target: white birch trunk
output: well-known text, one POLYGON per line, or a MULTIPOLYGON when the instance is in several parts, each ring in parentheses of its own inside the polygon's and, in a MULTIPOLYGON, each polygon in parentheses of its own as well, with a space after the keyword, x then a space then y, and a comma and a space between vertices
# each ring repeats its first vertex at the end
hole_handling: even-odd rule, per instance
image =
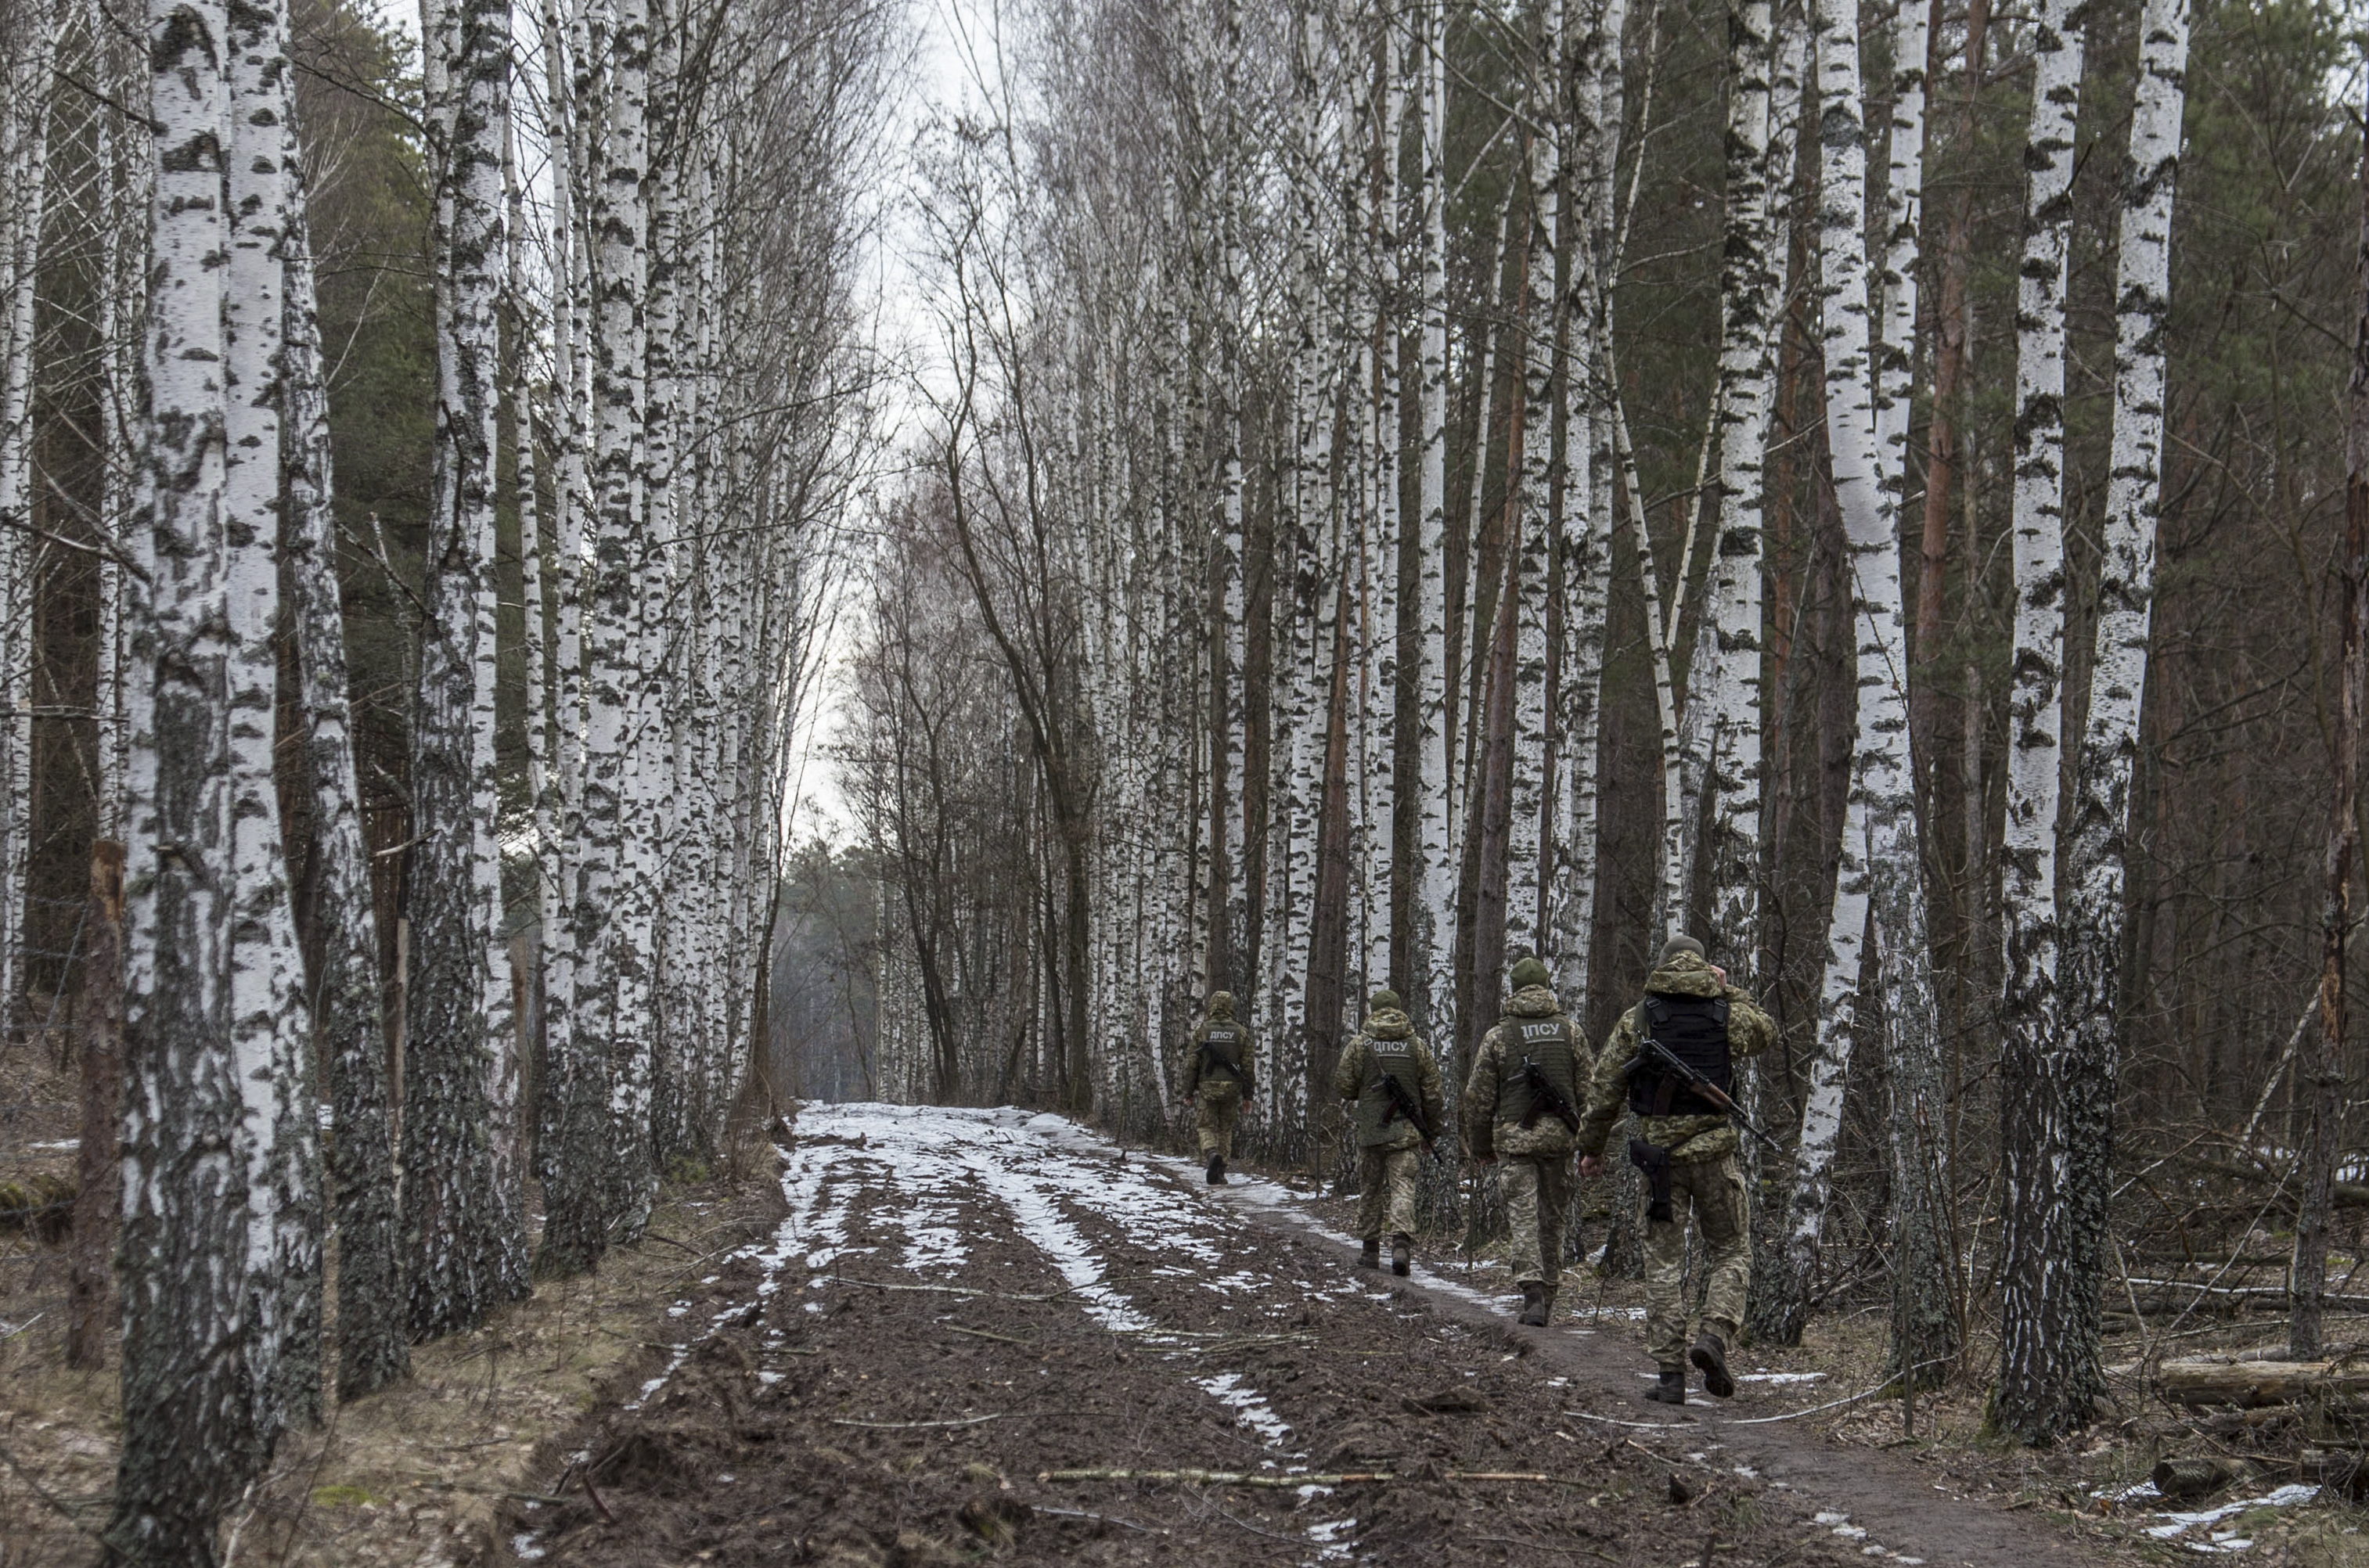
MULTIPOLYGON (((1516 429, 1522 441, 1518 499, 1510 541, 1516 553, 1516 645, 1512 718, 1513 773, 1507 849, 1505 955, 1543 954, 1542 907, 1547 794, 1548 550, 1555 535, 1551 496, 1557 255, 1565 242, 1558 224, 1557 148, 1543 128, 1531 132, 1527 159, 1531 213, 1520 311, 1523 392, 1516 429)), ((1551 116, 1538 112, 1553 100, 1556 51, 1562 33, 1563 0, 1545 0, 1531 63, 1533 119, 1551 123, 1551 116)), ((1566 226, 1574 242, 1582 226, 1575 222, 1566 226)))
MULTIPOLYGON (((227 449, 232 414, 232 290, 242 284, 277 289, 249 254, 229 267, 234 43, 224 7, 195 0, 151 17, 151 111, 156 149, 145 364, 149 390, 139 547, 149 591, 133 647, 125 1067, 122 1397, 125 1424, 108 1536, 116 1548, 151 1561, 211 1561, 218 1518, 267 1468, 279 1425, 279 1324, 254 1292, 276 1249, 279 1206, 256 1178, 282 1124, 271 1099, 281 1087, 271 1033, 241 1023, 255 971, 236 952, 247 891, 238 880, 244 835, 235 815, 241 768, 234 761, 233 666, 242 655, 237 630, 254 607, 231 601, 271 537, 231 503, 227 449)), ((250 452, 243 485, 250 504, 277 498, 276 463, 250 452)), ((247 351, 256 349, 253 299, 238 303, 247 351)))
MULTIPOLYGON (((1413 950, 1404 967, 1416 1028, 1434 1045, 1444 1078, 1459 1076, 1453 967, 1457 869, 1452 825, 1451 713, 1455 674, 1448 666, 1445 555, 1448 383, 1447 247, 1445 157, 1448 102, 1445 49, 1446 0, 1417 0, 1418 51, 1421 63, 1421 363, 1418 570, 1422 647, 1418 774, 1418 826, 1413 897, 1413 950)), ((1473 457, 1477 474, 1486 460, 1478 447, 1473 457)))
POLYGON ((2067 1036, 2060 1143, 2040 1153, 2065 1165, 2063 1234, 2071 1244, 2054 1265, 2069 1276, 2047 1322, 2019 1341, 2042 1364, 2019 1371, 2018 1383, 2050 1394, 2038 1412, 2024 1412, 2025 1430, 2069 1429, 2091 1418, 2101 1383, 2096 1309, 2103 1269, 2113 1088, 2116 1077, 2131 799, 2147 669, 2166 415, 2166 325, 2171 276, 2170 236, 2184 107, 2190 14, 2185 0, 2149 0, 2141 16, 2139 72, 2123 189, 2116 288, 2116 356, 2112 460, 2100 558, 2095 655, 2066 840, 2066 909, 2057 1018, 2067 1036))
POLYGON ((2029 177, 2018 302, 2016 460, 2011 530, 2016 599, 2002 897, 2005 955, 2001 1076, 2004 1193, 2001 1227, 2001 1370, 1997 1409, 2002 1427, 2035 1438, 2054 1435, 2095 1391, 2055 1385, 2056 1352, 2046 1343, 2079 1312, 2066 1298, 2075 1250, 2066 1187, 2065 1108, 2053 1080, 2064 1059, 2057 1009, 2056 838, 2059 829, 2065 574, 2064 481, 2065 292, 2072 217, 2070 194, 2084 50, 2084 8, 2060 2, 2044 6, 2034 35, 2035 70, 2025 161, 2029 177))
POLYGON ((1796 1156, 1784 1276, 1772 1288, 1772 1318, 1788 1344, 1798 1339, 1822 1224, 1851 1037, 1862 1007, 1876 998, 1898 1060, 1925 1048, 1907 1036, 1931 1027, 1920 867, 1907 750, 1906 694, 1898 682, 1906 668, 1897 543, 1897 486, 1889 485, 1877 440, 1877 373, 1864 214, 1866 169, 1857 16, 1845 0, 1820 0, 1816 9, 1814 55, 1821 121, 1821 295, 1826 372, 1826 423, 1836 491, 1851 557, 1859 693, 1852 786, 1828 925, 1815 1064, 1796 1156), (1877 942, 1871 953, 1863 941, 1871 928, 1877 942))
POLYGON ((36 306, 49 185, 48 149, 52 67, 63 20, 51 0, 36 0, 37 9, 22 23, 23 51, 10 64, 6 102, 0 104, 0 172, 5 177, 6 250, 0 252, 0 1035, 12 1030, 24 976, 21 949, 30 835, 34 574, 39 555, 30 533, 33 498, 33 397, 37 355, 36 306))

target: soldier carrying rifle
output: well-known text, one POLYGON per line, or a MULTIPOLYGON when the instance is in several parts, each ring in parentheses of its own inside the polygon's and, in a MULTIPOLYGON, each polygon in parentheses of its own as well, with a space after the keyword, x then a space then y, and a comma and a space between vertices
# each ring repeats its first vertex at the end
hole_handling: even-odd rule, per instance
POLYGON ((1588 1107, 1578 1139, 1582 1175, 1596 1175, 1610 1130, 1625 1107, 1640 1118, 1627 1153, 1647 1176, 1647 1347, 1658 1367, 1658 1384, 1645 1398, 1676 1405, 1686 1402, 1687 1362, 1701 1371, 1706 1391, 1724 1399, 1735 1391, 1724 1355, 1743 1319, 1750 1272, 1746 1187, 1737 1161, 1738 1124, 1764 1138, 1741 1117, 1730 1097, 1733 1061, 1766 1049, 1775 1039, 1774 1022, 1705 957, 1701 943, 1677 934, 1667 941, 1641 1001, 1618 1023, 1592 1077, 1588 1107), (1700 1333, 1688 1349, 1682 1287, 1688 1207, 1702 1235, 1710 1268, 1700 1333))
POLYGON ((1504 1161, 1502 1185, 1512 1229, 1513 1263, 1523 1299, 1521 1323, 1545 1327, 1555 1304, 1561 1269, 1563 1227, 1574 1186, 1570 1158, 1582 1123, 1575 1106, 1588 1061, 1588 1042, 1556 1001, 1544 963, 1527 956, 1514 965, 1509 978, 1515 990, 1500 1021, 1487 1033, 1475 1055, 1461 1103, 1466 1148, 1483 1165, 1504 1161))
POLYGON ((1379 1267, 1379 1239, 1386 1222, 1392 1237, 1392 1272, 1402 1277, 1410 1274, 1418 1149, 1429 1153, 1445 1110, 1443 1086, 1433 1052, 1414 1033, 1396 992, 1382 989, 1372 995, 1367 1026, 1342 1052, 1334 1076, 1338 1097, 1356 1102, 1356 1136, 1360 1148, 1359 1267, 1379 1267))

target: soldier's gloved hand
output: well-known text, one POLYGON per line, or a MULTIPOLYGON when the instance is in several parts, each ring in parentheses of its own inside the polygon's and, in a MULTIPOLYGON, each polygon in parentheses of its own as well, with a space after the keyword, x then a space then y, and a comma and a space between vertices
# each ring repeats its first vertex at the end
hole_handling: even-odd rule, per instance
POLYGON ((1580 1162, 1580 1173, 1584 1177, 1592 1179, 1601 1173, 1603 1167, 1603 1161, 1599 1156, 1588 1155, 1583 1157, 1580 1162))

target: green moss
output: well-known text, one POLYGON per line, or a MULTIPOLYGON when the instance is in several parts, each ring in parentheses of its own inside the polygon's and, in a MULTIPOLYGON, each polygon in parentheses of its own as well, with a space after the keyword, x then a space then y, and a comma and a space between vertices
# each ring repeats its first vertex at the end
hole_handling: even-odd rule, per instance
POLYGON ((324 1507, 338 1507, 381 1505, 388 1501, 360 1486, 350 1484, 333 1484, 316 1488, 312 1494, 314 1505, 324 1507))

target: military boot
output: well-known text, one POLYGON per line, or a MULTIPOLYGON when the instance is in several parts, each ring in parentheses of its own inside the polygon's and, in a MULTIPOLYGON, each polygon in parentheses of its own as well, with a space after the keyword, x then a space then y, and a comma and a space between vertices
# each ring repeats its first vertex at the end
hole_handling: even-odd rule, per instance
POLYGON ((1225 1185, 1226 1162, 1222 1154, 1211 1154, 1207 1168, 1207 1180, 1208 1185, 1225 1185))
POLYGON ((1379 1238, 1366 1238, 1362 1242, 1357 1266, 1367 1269, 1377 1269, 1380 1266, 1379 1238))
POLYGON ((1521 1325, 1545 1327, 1548 1322, 1548 1297, 1543 1282, 1528 1281, 1521 1284, 1524 1299, 1524 1306, 1518 1320, 1521 1325))
POLYGON ((1704 1390, 1715 1397, 1724 1399, 1732 1397, 1735 1391, 1735 1384, 1726 1367, 1723 1338, 1705 1329, 1699 1336, 1689 1353, 1689 1361, 1703 1373, 1704 1390))
POLYGON ((1391 1272, 1396 1276, 1402 1277, 1409 1276, 1411 1270, 1412 1237, 1407 1232, 1393 1233, 1392 1245, 1391 1272))
POLYGON ((1682 1366, 1661 1366, 1659 1369, 1657 1385, 1643 1396, 1646 1401, 1672 1404, 1684 1404, 1686 1401, 1686 1368, 1682 1366))

